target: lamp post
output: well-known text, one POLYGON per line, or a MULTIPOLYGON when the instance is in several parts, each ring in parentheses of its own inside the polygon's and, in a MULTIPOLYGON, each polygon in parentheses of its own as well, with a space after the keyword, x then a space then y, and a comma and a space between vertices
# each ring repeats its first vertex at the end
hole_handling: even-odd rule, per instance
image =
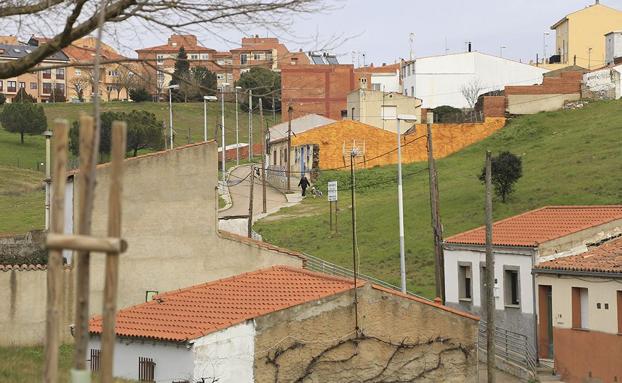
POLYGON ((221 158, 222 166, 221 164, 222 174, 222 179, 223 187, 225 186, 226 178, 226 156, 225 133, 225 126, 224 103, 224 97, 225 87, 230 85, 227 83, 222 83, 221 86, 221 143, 222 153, 221 158))
POLYGON ((543 59, 545 64, 546 62, 546 54, 547 56, 546 50, 547 46, 546 41, 546 37, 549 36, 549 32, 544 32, 543 35, 543 59))
POLYGON ((203 96, 204 104, 204 141, 207 141, 208 134, 207 123, 207 102, 210 101, 216 101, 218 97, 212 96, 203 96))
POLYGON ((403 202, 402 170, 401 157, 401 138, 400 121, 411 121, 413 122, 417 120, 416 116, 412 115, 397 115, 396 119, 397 121, 397 149, 398 181, 398 208, 399 230, 400 261, 400 269, 401 291, 406 294, 406 279, 405 256, 404 223, 403 202))
POLYGON ((505 46, 500 46, 500 57, 503 58, 503 49, 508 48, 505 46))
POLYGON ((168 86, 169 94, 169 134, 170 132, 169 143, 170 143, 169 148, 172 149, 173 147, 173 122, 172 101, 172 89, 179 89, 179 85, 175 84, 174 85, 170 85, 168 86))
POLYGON ((51 138, 53 134, 52 131, 47 130, 43 132, 46 144, 46 151, 45 174, 45 227, 46 231, 49 230, 50 220, 50 193, 51 171, 51 138))
POLYGON ((236 132, 235 130, 236 136, 236 165, 239 165, 239 118, 238 97, 238 90, 239 90, 243 89, 239 86, 235 86, 235 108, 236 128, 236 132))

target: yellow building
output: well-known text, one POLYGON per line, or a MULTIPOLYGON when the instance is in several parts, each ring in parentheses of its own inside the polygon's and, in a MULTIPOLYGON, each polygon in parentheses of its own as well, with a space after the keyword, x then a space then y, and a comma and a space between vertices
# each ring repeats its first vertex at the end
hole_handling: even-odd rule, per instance
POLYGON ((605 65, 605 34, 613 31, 622 29, 622 11, 601 4, 596 0, 595 3, 581 10, 569 14, 553 25, 551 29, 555 31, 556 39, 556 46, 555 55, 559 55, 559 63, 544 65, 550 69, 575 64, 582 67, 590 69, 601 67, 605 65))

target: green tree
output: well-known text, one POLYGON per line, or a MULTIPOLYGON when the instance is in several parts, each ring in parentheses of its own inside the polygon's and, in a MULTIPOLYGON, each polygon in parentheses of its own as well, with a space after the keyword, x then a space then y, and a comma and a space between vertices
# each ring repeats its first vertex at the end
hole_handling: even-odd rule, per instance
MULTIPOLYGON (((519 157, 508 151, 504 151, 497 156, 493 156, 491 160, 491 170, 492 182, 496 195, 501 198, 503 203, 507 202, 507 198, 514 190, 514 185, 522 176, 522 159, 519 157)), ((480 181, 485 182, 485 166, 479 178, 480 181)))
POLYGON ((135 102, 142 102, 149 101, 151 100, 151 96, 147 90, 143 87, 139 87, 141 88, 131 89, 129 91, 129 95, 131 100, 135 102))
POLYGON ((183 80, 180 84, 180 91, 186 101, 202 101, 204 95, 213 95, 216 93, 217 81, 216 74, 210 71, 206 67, 198 66, 191 69, 190 70, 187 76, 183 77, 183 80))
MULTIPOLYGON (((242 74, 240 78, 236 83, 236 86, 240 86, 246 92, 251 89, 253 93, 253 104, 255 108, 258 104, 258 100, 261 96, 264 109, 269 110, 273 109, 273 95, 274 97, 274 106, 277 111, 279 110, 281 81, 280 74, 266 68, 260 67, 254 67, 242 74)), ((248 97, 241 97, 241 105, 243 110, 248 110, 248 97)))
POLYGON ((13 103, 21 103, 25 102, 36 103, 36 99, 26 92, 25 88, 20 88, 16 95, 13 98, 13 103))
POLYGON ((0 105, 3 105, 6 101, 6 96, 2 93, 0 93, 0 105))
POLYGON ((174 71, 169 85, 180 85, 180 89, 171 89, 173 100, 177 102, 182 101, 187 101, 187 95, 184 94, 181 84, 186 83, 190 76, 190 64, 188 60, 187 54, 184 47, 180 47, 174 67, 174 71))
POLYGON ((24 142, 24 134, 34 135, 43 133, 47 128, 47 120, 43 108, 32 103, 28 102, 15 102, 3 106, 0 116, 0 122, 5 130, 12 133, 20 133, 20 140, 23 145, 24 142))

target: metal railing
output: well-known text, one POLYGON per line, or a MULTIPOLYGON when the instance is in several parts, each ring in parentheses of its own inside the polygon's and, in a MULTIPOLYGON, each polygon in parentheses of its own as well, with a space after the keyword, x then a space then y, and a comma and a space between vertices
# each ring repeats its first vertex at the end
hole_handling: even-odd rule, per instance
MULTIPOLYGON (((536 352, 528 337, 522 334, 518 333, 499 327, 495 326, 494 342, 495 344, 495 355, 501 359, 512 363, 524 369, 535 377, 537 374, 537 359, 536 352)), ((486 342, 487 322, 480 318, 478 341, 478 346, 481 351, 486 352, 486 342)))
MULTIPOLYGON (((311 255, 304 253, 304 257, 306 258, 304 268, 309 270, 347 278, 353 278, 354 274, 352 270, 326 261, 311 255)), ((364 274, 358 273, 357 278, 364 280, 383 287, 399 291, 402 291, 399 287, 374 277, 364 274)), ((407 290, 407 294, 424 300, 431 301, 430 299, 424 297, 407 290)))

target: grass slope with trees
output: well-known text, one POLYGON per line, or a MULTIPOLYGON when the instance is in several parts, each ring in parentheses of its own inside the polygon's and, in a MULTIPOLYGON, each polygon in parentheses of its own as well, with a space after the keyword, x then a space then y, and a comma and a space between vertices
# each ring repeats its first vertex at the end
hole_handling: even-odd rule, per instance
MULTIPOLYGON (((523 175, 515 185, 515 190, 504 204, 498 197, 494 201, 494 219, 499 219, 546 205, 565 205, 622 204, 622 101, 592 102, 582 109, 542 113, 513 119, 506 127, 484 140, 437 162, 439 181, 441 215, 445 237, 482 225, 484 221, 484 188, 479 179, 487 148, 496 155, 505 150, 522 157, 523 175)), ((339 233, 331 235, 329 231, 328 203, 325 198, 315 199, 308 198, 300 205, 288 208, 257 223, 255 228, 268 242, 307 253, 347 267, 352 267, 351 208, 349 171, 322 172, 318 186, 326 193, 327 180, 339 180, 339 233)), ((399 284, 399 254, 396 179, 396 165, 357 171, 357 216, 360 271, 395 284, 399 284)), ((404 166, 404 186, 407 280, 409 290, 433 298, 434 282, 433 238, 431 233, 427 163, 412 163, 404 166)))

